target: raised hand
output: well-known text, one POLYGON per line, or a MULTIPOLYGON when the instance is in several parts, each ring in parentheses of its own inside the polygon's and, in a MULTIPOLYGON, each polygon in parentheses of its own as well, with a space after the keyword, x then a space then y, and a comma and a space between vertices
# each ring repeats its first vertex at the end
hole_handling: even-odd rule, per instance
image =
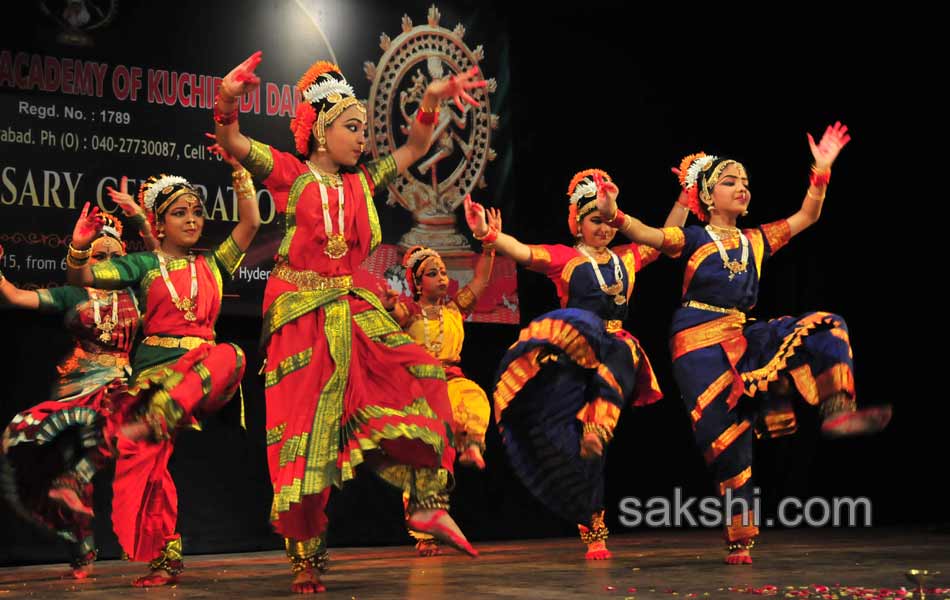
POLYGON ((502 230, 502 218, 501 213, 499 209, 493 207, 488 209, 488 213, 487 216, 489 229, 493 229, 500 233, 502 230))
POLYGON ((86 202, 74 227, 71 244, 76 248, 82 250, 88 248, 97 236, 103 225, 98 206, 90 211, 90 203, 86 202))
POLYGON ((437 80, 430 83, 426 91, 440 99, 452 98, 458 110, 465 110, 462 100, 476 107, 481 105, 467 91, 487 87, 488 83, 485 79, 477 81, 473 79, 478 75, 478 67, 472 67, 470 70, 447 78, 437 80))
POLYGON ((228 101, 234 101, 241 96, 256 89, 260 84, 260 79, 254 72, 262 59, 262 51, 257 51, 229 72, 222 81, 220 91, 223 100, 228 101))
POLYGON ((205 136, 215 142, 211 145, 207 146, 208 150, 215 154, 231 166, 235 170, 239 170, 243 168, 240 162, 218 144, 216 136, 212 133, 205 133, 205 136))
POLYGON ((598 210, 605 219, 611 219, 616 215, 617 209, 616 200, 619 194, 619 189, 613 182, 604 180, 600 174, 594 174, 593 178, 598 190, 598 193, 596 201, 598 210))
POLYGON ((144 210, 134 199, 128 192, 128 179, 125 175, 120 178, 119 190, 107 185, 107 192, 109 196, 121 209, 127 217, 135 217, 136 215, 145 216, 144 210))
POLYGON ((464 201, 465 213, 466 221, 473 234, 478 237, 484 237, 489 231, 489 226, 486 220, 486 212, 483 206, 476 202, 472 201, 471 196, 467 195, 464 201))
POLYGON ((829 125, 822 136, 820 141, 816 144, 812 134, 807 134, 809 145, 815 161, 815 166, 820 170, 828 170, 831 166, 844 146, 849 142, 851 138, 848 134, 848 128, 839 121, 833 125, 829 125))
POLYGON ((386 287, 384 290, 382 286, 377 287, 381 293, 379 296, 381 304, 387 311, 392 312, 395 308, 398 302, 400 296, 399 292, 391 288, 386 287))

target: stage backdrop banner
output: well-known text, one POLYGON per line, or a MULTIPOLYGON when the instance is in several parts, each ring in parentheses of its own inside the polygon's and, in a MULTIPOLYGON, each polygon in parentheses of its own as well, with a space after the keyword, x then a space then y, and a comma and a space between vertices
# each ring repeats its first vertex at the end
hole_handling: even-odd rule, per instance
MULTIPOLYGON (((204 191, 207 220, 201 246, 210 247, 224 238, 239 217, 228 165, 207 149, 215 91, 221 77, 255 50, 263 50, 259 90, 239 100, 241 132, 284 151, 294 150, 289 124, 300 98, 294 87, 297 79, 315 60, 336 61, 367 106, 369 121, 366 160, 386 154, 403 143, 427 82, 477 66, 490 85, 476 95, 481 105, 460 110, 451 103, 444 105, 431 152, 387 189, 377 190, 376 200, 385 242, 363 266, 393 289, 404 289, 399 263, 405 248, 418 243, 434 247, 444 255, 455 289, 469 281, 480 244, 471 240, 460 205, 466 193, 487 206, 504 207, 511 182, 510 160, 496 160, 511 146, 504 100, 508 72, 501 55, 508 37, 483 9, 416 2, 399 4, 312 0, 248 3, 205 2, 153 7, 106 0, 80 2, 38 2, 30 18, 0 52, 0 239, 5 251, 1 267, 13 282, 27 288, 55 286, 64 283, 66 247, 75 221, 86 201, 108 213, 120 212, 106 192, 127 175, 132 196, 147 176, 166 173, 184 176, 204 191)), ((258 184, 257 196, 264 224, 234 282, 226 288, 225 314, 259 315, 262 292, 284 229, 267 189, 258 184)), ((517 324, 519 317, 514 263, 498 259, 491 288, 481 299, 471 320, 517 324)), ((144 250, 140 237, 127 226, 125 236, 129 251, 144 250)))

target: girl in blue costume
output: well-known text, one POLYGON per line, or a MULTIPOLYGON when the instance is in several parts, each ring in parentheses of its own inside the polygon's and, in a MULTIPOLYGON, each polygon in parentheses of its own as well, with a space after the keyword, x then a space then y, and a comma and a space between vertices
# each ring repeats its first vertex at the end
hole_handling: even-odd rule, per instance
MULTIPOLYGON (((511 465, 526 487, 553 512, 577 523, 588 559, 606 559, 612 556, 605 546, 608 532, 604 522, 604 478, 605 450, 623 407, 630 403, 638 407, 658 401, 662 396, 648 359, 635 338, 622 328, 637 272, 660 255, 655 250, 633 244, 607 249, 617 230, 606 223, 596 210, 597 178, 610 179, 603 171, 592 169, 578 173, 569 185, 570 209, 568 223, 577 245, 526 245, 511 236, 488 227, 482 206, 468 201, 465 209, 476 217, 475 237, 523 266, 546 275, 555 284, 562 308, 537 317, 523 331, 501 361, 494 391, 495 416, 511 465)), ((686 210, 671 212, 667 224, 683 224, 686 210)))
POLYGON ((750 506, 753 492, 752 467, 754 437, 774 437, 795 432, 797 424, 790 398, 796 394, 817 407, 822 418, 821 432, 830 437, 876 432, 890 420, 890 406, 856 409, 852 357, 847 327, 842 316, 825 312, 753 322, 745 314, 755 306, 763 263, 795 236, 818 220, 834 161, 850 138, 844 125, 829 126, 818 144, 808 135, 814 162, 811 183, 800 210, 786 219, 741 231, 735 224, 738 217, 746 214, 751 196, 745 167, 733 159, 698 154, 685 157, 680 167, 680 178, 693 213, 707 226, 652 228, 616 209, 617 186, 605 182, 597 202, 601 215, 634 242, 648 245, 678 259, 685 268, 682 303, 673 316, 671 345, 674 374, 692 420, 696 442, 715 477, 721 496, 745 500, 745 506, 726 523, 727 564, 751 564, 750 551, 758 532, 750 506))

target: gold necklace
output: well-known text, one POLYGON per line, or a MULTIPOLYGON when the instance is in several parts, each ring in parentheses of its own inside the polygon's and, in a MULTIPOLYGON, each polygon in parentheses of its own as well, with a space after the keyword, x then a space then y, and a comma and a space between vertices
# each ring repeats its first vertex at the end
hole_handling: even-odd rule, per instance
POLYGON ((160 268, 161 274, 167 288, 172 301, 177 308, 184 313, 184 318, 186 321, 193 322, 197 320, 195 310, 197 306, 196 300, 198 292, 198 285, 196 272, 195 259, 194 255, 190 255, 186 257, 190 264, 191 285, 190 292, 190 297, 180 298, 173 284, 170 279, 166 264, 166 260, 164 252, 156 250, 160 268))
POLYGON ((608 249, 604 249, 610 256, 613 262, 615 279, 615 283, 609 286, 607 285, 598 265, 593 256, 587 253, 585 244, 579 244, 577 250, 587 258, 593 270, 599 286, 603 293, 613 297, 615 304, 620 305, 625 304, 627 299, 623 292, 623 275, 620 265, 620 261, 617 255, 608 249))
POLYGON ((715 232, 718 236, 723 237, 729 238, 738 236, 740 233, 740 229, 737 227, 726 227, 710 224, 706 226, 707 230, 711 230, 715 232))
POLYGON ((720 236, 712 225, 707 225, 705 229, 717 247, 721 259, 723 263, 723 268, 729 272, 729 280, 732 281, 738 275, 746 273, 747 269, 749 254, 749 242, 745 235, 739 230, 735 228, 735 231, 739 236, 741 244, 741 261, 730 259, 721 240, 720 236))
POLYGON ((590 256, 591 252, 596 258, 601 258, 610 253, 610 250, 606 247, 598 249, 583 242, 579 242, 577 245, 578 249, 582 249, 581 252, 586 256, 590 256))
POLYGON ((99 297, 94 296, 92 300, 93 304, 94 320, 97 329, 101 332, 98 338, 101 342, 106 343, 110 342, 112 338, 112 333, 116 327, 118 320, 117 291, 112 291, 112 311, 110 317, 104 321, 101 318, 99 297))
POLYGON ((444 337, 444 305, 438 304, 438 326, 439 324, 438 336, 435 342, 430 342, 428 327, 429 321, 426 314, 428 307, 421 307, 421 311, 423 323, 424 344, 429 353, 436 357, 443 347, 444 337))
POLYGON ((324 181, 328 185, 332 187, 338 187, 342 185, 342 176, 338 173, 333 173, 322 170, 316 164, 307 159, 306 163, 316 177, 324 181))
POLYGON ((329 212, 329 201, 325 181, 318 169, 311 161, 306 162, 317 181, 320 193, 325 233, 327 237, 327 244, 323 252, 332 259, 340 259, 348 252, 348 248, 344 232, 345 222, 345 214, 344 210, 345 202, 344 191, 341 178, 337 176, 334 185, 338 196, 337 231, 334 235, 332 222, 329 212))

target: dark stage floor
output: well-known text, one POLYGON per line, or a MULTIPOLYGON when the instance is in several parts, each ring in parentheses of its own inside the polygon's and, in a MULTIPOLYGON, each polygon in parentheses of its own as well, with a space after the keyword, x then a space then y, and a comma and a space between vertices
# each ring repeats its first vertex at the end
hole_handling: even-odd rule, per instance
MULTIPOLYGON (((643 532, 610 537, 613 560, 600 562, 584 561, 580 541, 564 539, 476 544, 483 556, 474 560, 455 554, 432 558, 417 558, 410 547, 331 549, 331 571, 323 578, 329 592, 321 597, 346 599, 447 598, 466 600, 473 598, 669 598, 740 598, 758 595, 806 598, 911 598, 901 587, 913 588, 904 573, 913 568, 944 572, 928 581, 929 598, 950 598, 950 570, 950 534, 891 530, 805 530, 765 532, 755 550, 755 565, 740 567, 721 565, 721 543, 716 532, 700 531, 643 532)), ((289 591, 290 575, 285 557, 279 551, 245 554, 186 556, 187 569, 177 586, 142 590, 129 587, 130 580, 144 571, 142 565, 116 561, 100 561, 94 578, 79 582, 58 577, 67 570, 65 564, 0 568, 0 598, 167 598, 294 598, 289 591)))

